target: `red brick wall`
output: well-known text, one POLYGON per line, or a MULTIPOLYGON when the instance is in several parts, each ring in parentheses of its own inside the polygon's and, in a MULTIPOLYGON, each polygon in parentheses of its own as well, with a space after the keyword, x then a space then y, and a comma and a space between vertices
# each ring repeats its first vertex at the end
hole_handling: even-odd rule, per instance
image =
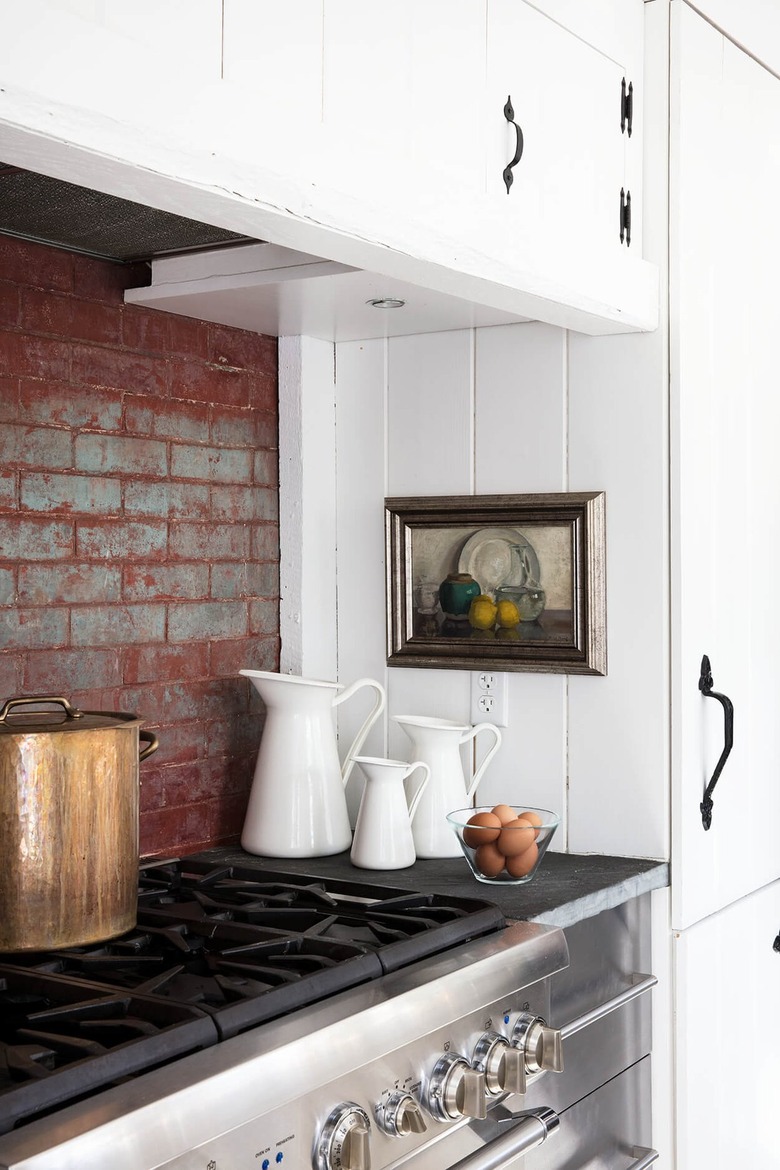
POLYGON ((261 726, 257 704, 238 668, 278 669, 278 499, 276 339, 123 304, 123 288, 146 282, 146 266, 123 267, 0 236, 0 697, 49 693, 66 696, 85 709, 134 712, 159 733, 160 749, 142 768, 141 850, 147 854, 172 853, 235 840, 240 832, 261 726))

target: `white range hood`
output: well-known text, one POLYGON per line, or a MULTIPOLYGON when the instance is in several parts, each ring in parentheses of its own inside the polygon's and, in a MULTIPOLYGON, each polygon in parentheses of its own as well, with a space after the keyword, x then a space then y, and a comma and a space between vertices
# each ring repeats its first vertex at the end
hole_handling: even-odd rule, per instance
POLYGON ((468 301, 268 243, 257 243, 153 260, 151 286, 126 290, 126 302, 274 336, 302 335, 335 342, 424 333, 518 322, 529 319, 468 301))

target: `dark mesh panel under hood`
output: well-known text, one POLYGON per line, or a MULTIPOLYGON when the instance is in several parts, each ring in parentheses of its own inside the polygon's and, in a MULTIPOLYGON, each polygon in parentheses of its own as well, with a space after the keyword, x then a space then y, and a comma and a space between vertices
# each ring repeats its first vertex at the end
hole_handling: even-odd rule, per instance
POLYGON ((132 262, 170 253, 210 248, 249 241, 248 237, 117 197, 0 163, 0 232, 100 258, 122 262, 132 262))

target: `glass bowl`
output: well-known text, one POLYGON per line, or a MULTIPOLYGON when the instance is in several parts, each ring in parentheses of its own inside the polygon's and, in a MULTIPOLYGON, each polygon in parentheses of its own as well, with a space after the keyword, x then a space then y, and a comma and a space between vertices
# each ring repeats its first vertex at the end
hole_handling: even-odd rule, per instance
POLYGON ((475 878, 487 884, 523 884, 532 880, 541 865, 543 857, 560 821, 560 817, 551 811, 527 806, 502 804, 493 806, 479 806, 455 810, 447 814, 447 820, 456 835, 462 851, 475 878))

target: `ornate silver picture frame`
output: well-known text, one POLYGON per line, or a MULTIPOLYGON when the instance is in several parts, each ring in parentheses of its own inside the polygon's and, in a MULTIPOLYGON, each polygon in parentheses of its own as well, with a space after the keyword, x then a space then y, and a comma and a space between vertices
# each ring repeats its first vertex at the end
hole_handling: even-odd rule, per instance
POLYGON ((481 496, 388 498, 385 502, 387 585, 387 662, 392 666, 519 671, 605 675, 607 671, 605 556, 605 492, 481 496))

